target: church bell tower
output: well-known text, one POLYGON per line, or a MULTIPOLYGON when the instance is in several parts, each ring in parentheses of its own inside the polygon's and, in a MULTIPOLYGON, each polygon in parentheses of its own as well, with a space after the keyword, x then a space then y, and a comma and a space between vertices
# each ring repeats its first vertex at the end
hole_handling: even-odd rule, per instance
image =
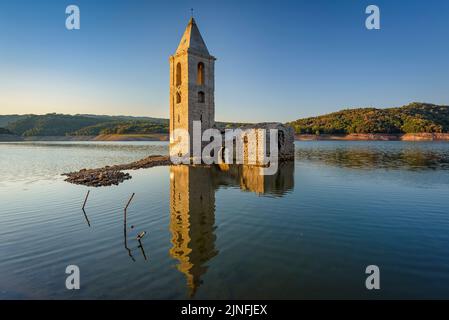
POLYGON ((193 121, 201 121, 201 133, 214 126, 214 119, 215 115, 214 104, 214 63, 216 58, 209 54, 209 52, 193 17, 189 21, 175 54, 170 57, 170 143, 173 143, 174 133, 174 129, 183 129, 188 131, 190 136, 190 154, 192 154, 193 121))

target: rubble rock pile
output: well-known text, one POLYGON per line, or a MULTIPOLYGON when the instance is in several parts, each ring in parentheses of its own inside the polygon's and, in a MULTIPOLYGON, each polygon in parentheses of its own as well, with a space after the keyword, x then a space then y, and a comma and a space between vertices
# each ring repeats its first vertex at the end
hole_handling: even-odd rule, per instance
POLYGON ((127 164, 117 165, 94 169, 83 169, 79 171, 61 174, 68 177, 64 180, 70 183, 83 185, 97 187, 115 185, 132 178, 130 174, 121 172, 125 170, 133 170, 158 166, 165 166, 171 164, 169 157, 157 155, 156 156, 152 156, 127 164))

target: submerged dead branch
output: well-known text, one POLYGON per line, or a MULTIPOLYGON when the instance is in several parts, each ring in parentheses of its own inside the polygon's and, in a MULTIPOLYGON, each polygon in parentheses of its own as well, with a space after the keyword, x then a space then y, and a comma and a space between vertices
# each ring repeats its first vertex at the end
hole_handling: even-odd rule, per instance
POLYGON ((124 210, 126 212, 132 200, 135 195, 135 193, 133 193, 130 198, 124 210))
POLYGON ((87 200, 90 193, 90 190, 88 190, 86 196, 82 207, 83 211, 84 211, 87 200))

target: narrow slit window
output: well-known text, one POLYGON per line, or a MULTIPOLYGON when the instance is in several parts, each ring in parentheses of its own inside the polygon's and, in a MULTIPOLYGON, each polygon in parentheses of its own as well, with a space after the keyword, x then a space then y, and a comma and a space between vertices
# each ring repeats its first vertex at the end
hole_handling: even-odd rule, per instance
POLYGON ((203 85, 204 83, 204 65, 201 61, 199 64, 198 62, 197 75, 197 84, 199 85, 203 85))
POLYGON ((180 86, 182 83, 182 72, 181 65, 178 61, 176 68, 176 86, 180 86))
POLYGON ((205 101, 205 93, 203 91, 199 91, 201 92, 198 92, 198 102, 200 103, 204 103, 205 101))

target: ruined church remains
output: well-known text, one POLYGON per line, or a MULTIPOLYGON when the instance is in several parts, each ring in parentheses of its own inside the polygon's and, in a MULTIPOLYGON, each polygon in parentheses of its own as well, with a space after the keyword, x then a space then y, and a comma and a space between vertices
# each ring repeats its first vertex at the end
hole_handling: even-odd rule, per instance
MULTIPOLYGON (((194 126, 199 123, 201 127, 201 137, 207 129, 216 128, 215 121, 215 109, 214 92, 215 84, 214 67, 216 58, 210 54, 193 17, 189 22, 174 55, 170 56, 170 156, 175 153, 180 154, 180 148, 175 148, 179 138, 175 134, 178 128, 188 133, 188 149, 182 151, 192 156, 194 143, 194 126)), ((243 154, 244 163, 257 164, 266 164, 266 157, 270 155, 270 137, 273 143, 273 137, 270 133, 270 129, 276 129, 277 154, 279 160, 290 160, 294 158, 294 130, 280 123, 260 123, 239 127, 235 136, 226 136, 224 128, 221 132, 222 144, 216 155, 212 149, 211 156, 220 158, 220 160, 235 159, 240 147, 243 154)), ((202 151, 208 142, 200 142, 202 151)))

